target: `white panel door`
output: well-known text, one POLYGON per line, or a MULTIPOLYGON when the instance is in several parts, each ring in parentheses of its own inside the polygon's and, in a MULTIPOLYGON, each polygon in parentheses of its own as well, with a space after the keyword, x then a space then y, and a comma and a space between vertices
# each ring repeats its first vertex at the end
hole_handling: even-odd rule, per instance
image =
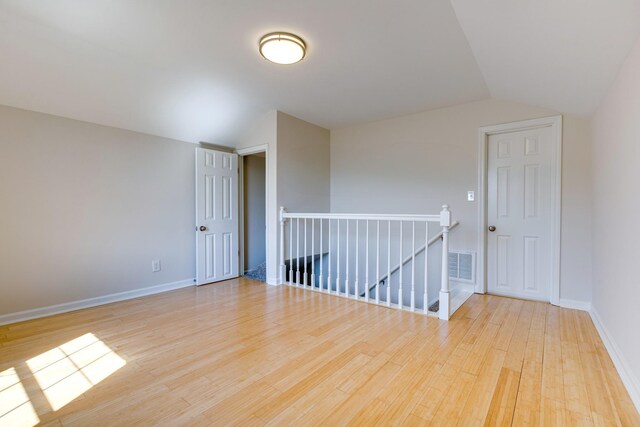
POLYGON ((553 267, 553 201, 554 147, 551 127, 493 135, 488 139, 487 191, 487 277, 489 293, 539 300, 549 301, 553 267))
POLYGON ((200 148, 196 148, 196 232, 197 284, 199 285, 239 277, 239 257, 238 236, 239 230, 238 207, 238 155, 200 148))

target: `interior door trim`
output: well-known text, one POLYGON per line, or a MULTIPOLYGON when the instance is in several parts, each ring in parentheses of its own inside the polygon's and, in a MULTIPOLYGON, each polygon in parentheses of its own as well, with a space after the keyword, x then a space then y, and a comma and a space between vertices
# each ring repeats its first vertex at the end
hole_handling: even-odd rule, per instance
MULTIPOLYGON (((273 243, 274 237, 272 230, 277 230, 277 222, 273 228, 271 223, 272 217, 270 204, 272 200, 275 208, 275 197, 276 189, 272 181, 273 174, 270 171, 270 163, 276 161, 270 157, 269 144, 262 144, 238 149, 234 152, 239 156, 238 164, 242 164, 242 158, 249 155, 261 153, 265 153, 265 221, 266 225, 265 234, 265 260, 267 267, 267 284, 272 285, 278 285, 284 282, 280 277, 273 277, 273 271, 277 271, 277 264, 273 262, 277 260, 277 246, 273 243)), ((244 179, 243 166, 241 166, 240 177, 242 181, 239 180, 239 217, 240 265, 244 265, 244 225, 245 221, 244 212, 244 179)), ((277 235, 275 240, 277 244, 277 235)))
POLYGON ((488 143, 489 136, 504 133, 547 127, 552 128, 552 142, 555 146, 555 157, 552 161, 554 173, 551 179, 554 192, 552 199, 552 210, 553 214, 552 223, 552 280, 550 288, 550 302, 554 305, 559 305, 560 299, 560 269, 561 235, 562 157, 562 115, 488 126, 479 128, 478 165, 478 249, 477 282, 475 288, 476 293, 487 293, 487 267, 486 263, 487 237, 487 204, 488 143))

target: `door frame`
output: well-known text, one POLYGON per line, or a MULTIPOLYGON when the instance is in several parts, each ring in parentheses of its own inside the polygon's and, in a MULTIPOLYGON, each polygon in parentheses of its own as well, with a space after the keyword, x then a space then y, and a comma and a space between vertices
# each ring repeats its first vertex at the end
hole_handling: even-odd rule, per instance
POLYGON ((489 136, 505 133, 548 127, 552 129, 552 142, 555 146, 554 152, 555 156, 552 160, 552 168, 555 172, 551 177, 553 192, 551 211, 553 212, 552 221, 552 280, 550 288, 550 304, 559 305, 560 297, 560 268, 561 234, 562 158, 562 115, 541 118, 481 127, 479 129, 478 178, 479 187, 478 192, 478 257, 476 293, 487 294, 487 259, 486 255, 487 247, 487 201, 488 191, 487 187, 488 161, 488 142, 489 136))
POLYGON ((270 259, 269 250, 270 238, 268 230, 269 220, 269 165, 269 148, 267 143, 261 145, 238 149, 234 152, 239 155, 239 178, 238 193, 239 207, 239 247, 240 251, 239 256, 239 264, 241 267, 241 277, 245 275, 244 266, 245 259, 244 254, 245 249, 244 236, 245 223, 244 206, 244 162, 243 157, 254 154, 265 153, 265 260, 268 269, 270 259))

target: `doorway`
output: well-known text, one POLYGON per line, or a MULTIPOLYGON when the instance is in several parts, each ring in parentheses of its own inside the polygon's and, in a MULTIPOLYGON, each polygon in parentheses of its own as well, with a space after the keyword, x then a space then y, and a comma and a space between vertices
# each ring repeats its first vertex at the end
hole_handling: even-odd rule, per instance
POLYGON ((560 210, 561 178, 561 116, 539 119, 481 128, 480 153, 480 219, 479 224, 480 248, 479 273, 481 292, 533 300, 548 301, 556 305, 559 299, 560 210))
POLYGON ((242 206, 243 220, 241 225, 243 238, 243 248, 241 260, 241 267, 244 275, 255 280, 266 282, 266 182, 266 157, 265 152, 259 152, 241 157, 242 167, 242 206))

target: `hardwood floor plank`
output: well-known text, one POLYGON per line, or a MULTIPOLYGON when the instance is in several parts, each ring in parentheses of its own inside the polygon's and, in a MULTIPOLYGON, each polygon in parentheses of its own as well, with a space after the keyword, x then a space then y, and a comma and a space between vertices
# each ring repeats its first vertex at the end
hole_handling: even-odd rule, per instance
POLYGON ((502 350, 490 349, 485 356, 479 370, 478 376, 470 393, 467 399, 457 425, 470 426, 474 426, 483 425, 487 416, 492 397, 497 384, 506 353, 502 350))
MULTIPOLYGON (((595 367, 598 371, 606 387, 614 413, 616 419, 620 420, 620 424, 624 426, 632 425, 636 425, 640 426, 640 415, 631 401, 612 361, 607 351, 590 318, 585 315, 582 316, 582 322, 589 337, 589 341, 596 355, 595 362, 595 367)), ((604 415, 606 408, 603 414, 596 412, 600 416, 604 415)))
POLYGON ((562 406, 562 410, 564 411, 565 400, 562 359, 561 323, 560 321, 561 309, 557 307, 548 306, 547 311, 547 319, 545 332, 543 364, 542 391, 542 396, 543 400, 553 400, 562 406))
POLYGON ((583 368, 580 359, 580 355, 577 343, 564 341, 562 343, 562 362, 565 402, 565 406, 568 411, 578 413, 590 418, 591 408, 587 392, 586 384, 584 379, 583 368))
POLYGON ((285 286, 271 287, 249 280, 239 279, 210 285, 184 289, 0 327, 0 372, 15 372, 42 425, 248 425, 485 425, 640 425, 640 419, 588 314, 540 303, 486 295, 474 295, 447 321, 285 286), (104 352, 92 359, 80 340, 97 345, 104 352), (114 366, 102 363, 106 372, 91 368, 93 361, 108 355, 114 366), (54 396, 47 387, 46 380, 65 392, 54 396), (84 375, 89 382, 76 381, 84 375))
POLYGON ((376 398, 374 401, 357 412, 353 419, 348 423, 349 426, 358 427, 362 427, 375 425, 379 424, 382 417, 382 414, 386 412, 388 405, 384 402, 376 398))
POLYGON ((549 398, 543 397, 542 399, 540 413, 540 425, 552 427, 553 426, 567 426, 567 416, 564 402, 560 402, 549 398))
MULTIPOLYGON (((377 398, 382 392, 386 385, 396 377, 402 367, 392 362, 387 362, 376 372, 359 388, 352 393, 345 399, 331 409, 330 413, 325 415, 322 420, 327 423, 333 420, 338 423, 348 422, 353 421, 354 423, 359 416, 360 410, 376 400, 382 400, 377 398)), ((389 405, 384 404, 385 410, 389 405)))
MULTIPOLYGON (((461 413, 476 381, 477 377, 467 373, 463 372, 453 380, 444 395, 441 403, 438 407, 437 411, 433 416, 429 415, 427 419, 434 425, 439 425, 443 426, 450 425, 454 425, 460 419, 461 413)), ((415 415, 427 418, 422 415, 424 406, 423 405, 415 415)))

